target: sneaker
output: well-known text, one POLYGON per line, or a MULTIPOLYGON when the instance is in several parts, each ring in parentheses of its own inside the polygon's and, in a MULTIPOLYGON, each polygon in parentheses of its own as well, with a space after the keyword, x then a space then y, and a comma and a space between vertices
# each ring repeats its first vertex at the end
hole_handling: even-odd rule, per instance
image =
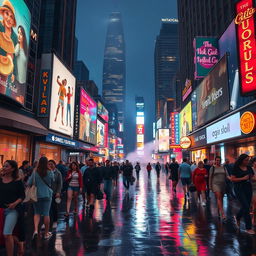
POLYGON ((255 231, 251 229, 249 230, 245 230, 246 233, 250 235, 255 235, 255 231))
POLYGON ((54 222, 52 226, 53 229, 56 229, 58 225, 57 222, 54 222))
POLYGON ((36 241, 38 237, 38 233, 36 232, 34 232, 32 238, 33 241, 36 241))
POLYGON ((45 229, 45 225, 43 224, 42 223, 41 230, 44 230, 45 229))
POLYGON ((205 208, 206 204, 205 202, 204 202, 202 202, 202 206, 204 206, 205 208))
POLYGON ((52 234, 51 232, 47 232, 49 233, 45 234, 44 239, 46 240, 51 238, 52 234))

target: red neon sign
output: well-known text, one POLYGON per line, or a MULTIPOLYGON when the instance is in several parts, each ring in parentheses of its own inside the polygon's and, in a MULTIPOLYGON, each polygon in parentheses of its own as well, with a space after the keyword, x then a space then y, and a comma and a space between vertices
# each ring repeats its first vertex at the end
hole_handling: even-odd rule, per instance
POLYGON ((254 17, 255 9, 253 6, 253 0, 242 0, 236 4, 236 11, 237 15, 235 19, 235 22, 237 26, 237 33, 239 49, 240 68, 241 90, 242 94, 249 94, 256 91, 256 49, 255 30, 254 17))

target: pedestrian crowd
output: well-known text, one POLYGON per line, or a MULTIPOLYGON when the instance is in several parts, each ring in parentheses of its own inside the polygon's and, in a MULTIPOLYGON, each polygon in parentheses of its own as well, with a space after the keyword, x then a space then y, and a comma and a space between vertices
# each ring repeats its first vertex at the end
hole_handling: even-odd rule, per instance
MULTIPOLYGON (((16 245, 18 255, 24 255, 25 229, 25 217, 30 207, 33 209, 34 221, 34 229, 32 240, 35 241, 39 238, 48 239, 52 236, 52 232, 57 226, 59 206, 64 197, 66 204, 65 220, 69 220, 70 214, 76 215, 79 210, 79 194, 83 200, 83 206, 88 217, 92 217, 96 200, 104 199, 110 202, 113 188, 117 186, 120 174, 122 174, 125 193, 129 195, 129 189, 140 176, 140 172, 143 167, 138 162, 134 166, 127 160, 122 163, 106 161, 102 163, 95 163, 93 159, 87 159, 85 164, 74 162, 66 164, 61 160, 58 164, 53 160, 49 160, 43 156, 31 166, 28 161, 24 161, 19 169, 15 160, 7 160, 0 171, 0 245, 5 245, 7 256, 12 256, 16 245), (136 178, 132 175, 135 168, 136 178)), ((167 176, 172 182, 172 192, 176 193, 179 180, 183 188, 185 200, 189 202, 194 192, 199 204, 205 207, 210 199, 210 190, 215 196, 220 220, 225 223, 226 217, 223 205, 224 193, 231 200, 238 200, 241 207, 234 219, 235 227, 240 228, 240 219, 244 219, 247 234, 255 235, 253 227, 256 223, 256 158, 251 159, 248 155, 242 153, 233 165, 227 159, 225 164, 221 164, 221 158, 216 156, 214 164, 209 164, 207 159, 194 163, 189 163, 185 157, 180 165, 174 157, 171 163, 167 163, 163 166, 158 162, 154 164, 148 163, 145 167, 149 178, 154 167, 158 179, 161 174, 161 170, 166 172, 167 176)))

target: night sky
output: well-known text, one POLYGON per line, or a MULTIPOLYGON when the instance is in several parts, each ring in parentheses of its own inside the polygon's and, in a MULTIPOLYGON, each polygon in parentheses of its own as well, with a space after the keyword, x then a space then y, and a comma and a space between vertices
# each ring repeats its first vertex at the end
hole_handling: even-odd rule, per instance
POLYGON ((105 41, 107 29, 107 21, 110 13, 114 11, 121 11, 123 18, 123 23, 126 48, 126 120, 128 124, 125 129, 129 131, 129 138, 134 138, 134 140, 129 140, 129 146, 130 150, 135 144, 135 96, 144 96, 145 102, 145 123, 146 141, 152 140, 152 124, 154 120, 155 105, 154 101, 154 49, 156 36, 159 34, 161 25, 161 18, 177 18, 177 5, 176 0, 82 0, 78 0, 77 15, 76 33, 79 45, 78 54, 78 58, 85 62, 90 71, 90 79, 95 81, 102 95, 102 84, 103 62, 105 41))

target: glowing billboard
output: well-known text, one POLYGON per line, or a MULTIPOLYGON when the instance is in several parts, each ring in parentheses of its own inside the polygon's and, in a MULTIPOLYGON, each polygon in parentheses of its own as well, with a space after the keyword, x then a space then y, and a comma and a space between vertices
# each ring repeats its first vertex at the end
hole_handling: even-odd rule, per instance
POLYGON ((179 117, 180 129, 180 138, 184 137, 188 135, 188 133, 192 131, 192 106, 190 101, 182 110, 180 113, 179 117))
POLYGON ((76 81, 75 77, 71 73, 61 62, 54 54, 53 57, 52 85, 51 90, 51 100, 50 115, 49 128, 58 132, 68 135, 72 137, 73 136, 74 114, 75 91, 76 81))
POLYGON ((217 62, 218 64, 219 57, 218 42, 218 38, 210 37, 196 37, 194 40, 194 46, 195 56, 194 60, 195 66, 195 79, 197 79, 205 77, 211 69, 217 62))
POLYGON ((170 143, 168 142, 170 142, 169 129, 159 129, 158 132, 158 140, 159 144, 158 147, 158 151, 161 153, 168 152, 169 150, 170 143))
POLYGON ((31 21, 31 16, 26 4, 23 0, 11 0, 13 1, 0 0, 0 74, 0 93, 22 104, 25 104, 26 85, 27 77, 27 67, 29 56, 30 25, 31 21))
POLYGON ((240 0, 236 5, 236 11, 237 17, 236 15, 235 21, 237 28, 237 34, 239 53, 240 67, 240 71, 241 91, 243 95, 251 94, 256 91, 256 50, 255 27, 255 23, 254 18, 255 20, 254 14, 255 16, 254 0, 240 0))
POLYGON ((105 138, 104 134, 105 130, 105 126, 101 121, 97 119, 97 146, 102 146, 103 148, 104 144, 104 140, 105 138))
POLYGON ((80 95, 80 120, 79 139, 89 143, 96 144, 97 121, 97 105, 96 103, 89 95, 85 90, 81 88, 80 95))

